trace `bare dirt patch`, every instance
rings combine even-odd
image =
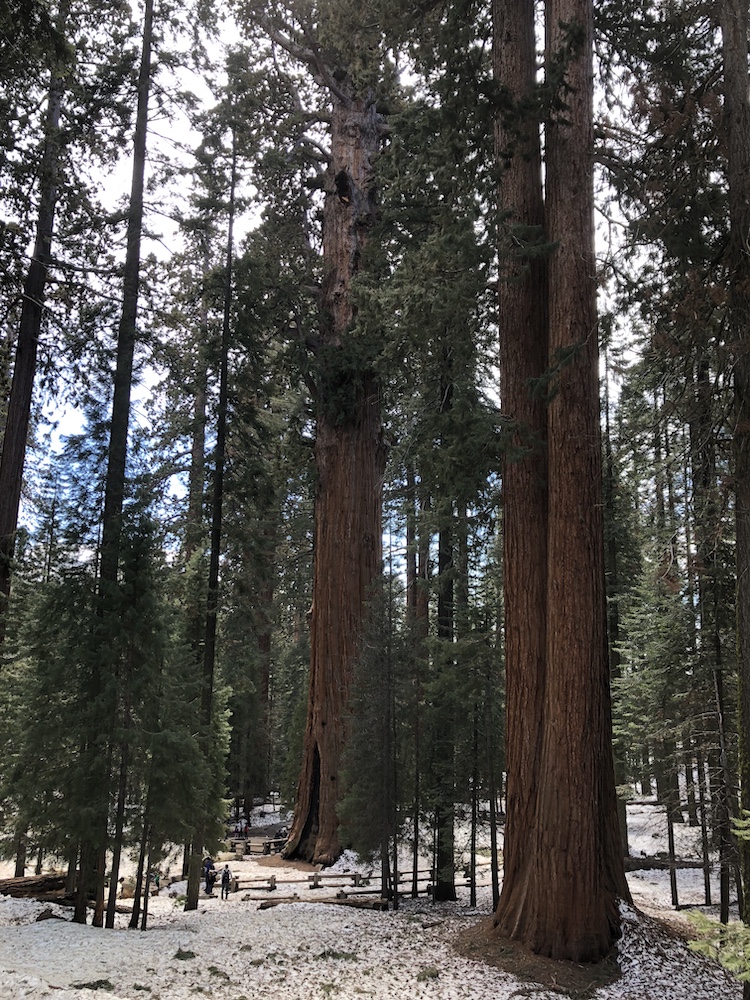
[[[253,861],[260,866],[274,868],[284,868],[291,869],[303,872],[313,872],[320,871],[322,866],[309,863],[303,861],[286,859],[279,853],[274,855],[260,855],[253,858]]]
[[[621,975],[614,955],[595,965],[554,960],[537,955],[515,942],[497,935],[489,917],[461,932],[454,941],[455,948],[463,957],[483,962],[515,976],[523,981],[536,984],[559,993],[574,1000],[588,1000],[597,989],[615,982]]]

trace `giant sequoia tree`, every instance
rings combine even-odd
[[[506,470],[506,605],[509,617],[506,673],[508,680],[508,738],[507,869],[494,921],[500,931],[551,957],[593,962],[607,954],[618,929],[617,897],[629,897],[620,855],[611,743],[602,525],[595,268],[593,242],[591,7],[589,0],[550,0],[546,6],[546,87],[538,91],[534,84],[534,4],[496,6],[496,69],[507,96],[498,129],[498,153],[505,174],[500,197],[512,224],[508,242],[514,248],[507,280],[514,285],[502,288],[503,406],[519,434],[522,461]],[[543,98],[547,102],[545,228],[549,246],[545,269],[540,265],[541,181],[534,121]],[[519,571],[519,555],[530,561]]]
[[[290,15],[285,24],[260,13],[260,22],[273,41],[309,70],[329,101],[329,151],[323,176],[322,281],[319,297],[318,330],[307,339],[314,356],[313,371],[316,423],[314,452],[316,476],[313,589],[310,617],[311,654],[307,719],[295,814],[284,854],[329,864],[340,854],[336,808],[340,795],[339,767],[346,738],[346,716],[354,662],[358,653],[368,593],[381,568],[382,484],[385,465],[379,388],[373,362],[378,347],[358,331],[354,286],[377,214],[372,167],[381,147],[384,121],[378,108],[380,59],[378,32],[357,23],[359,15],[321,8],[317,23]]]
[[[309,703],[303,762],[291,844],[299,837],[296,852],[317,862],[333,862],[339,853],[336,808],[339,796],[338,774],[345,735],[344,720],[354,661],[358,652],[366,600],[381,565],[381,506],[385,453],[382,440],[379,389],[366,352],[350,335],[354,316],[352,282],[360,266],[365,240],[376,213],[371,167],[381,145],[381,121],[371,89],[361,93],[349,73],[337,85],[332,97],[331,155],[324,213],[324,276],[321,300],[318,391],[315,455],[318,480],[315,513],[313,599],[311,614],[311,662]]]
[[[531,816],[538,787],[538,757],[542,735],[546,621],[545,613],[547,496],[546,491],[545,410],[542,392],[529,389],[541,379],[547,365],[547,277],[542,226],[544,221],[539,130],[534,114],[497,117],[496,150],[502,172],[500,254],[503,267],[499,288],[501,391],[504,412],[513,420],[513,435],[503,471],[504,520],[503,525],[507,723],[507,810],[511,818]],[[535,62],[534,1],[507,5],[494,3],[494,72],[510,107],[520,109],[535,93]],[[522,866],[525,856],[526,834],[523,822],[507,824],[504,846],[504,907],[512,909],[511,897],[523,889]],[[512,751],[525,745],[527,752]]]

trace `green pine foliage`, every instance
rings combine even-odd
[[[360,656],[355,668],[351,697],[350,737],[344,756],[342,780],[345,788],[338,810],[342,825],[342,841],[368,860],[389,857],[394,843],[401,839],[406,804],[404,798],[408,793],[407,769],[408,749],[407,703],[409,656],[403,624],[403,597],[398,580],[384,575],[370,600]]]
[[[656,589],[648,578],[633,596],[631,609],[623,618],[623,631],[627,638],[620,651],[622,655],[622,676],[613,683],[617,707],[615,733],[628,748],[632,764],[630,779],[636,781],[640,757],[666,741],[679,739],[685,723],[711,704],[710,678],[700,676],[698,658],[692,640],[693,618],[681,595],[662,587]]]
[[[726,968],[739,982],[746,983],[750,982],[750,929],[742,921],[733,921],[728,924],[718,923],[699,911],[689,911],[688,917],[698,937],[689,942],[690,949],[711,959]]]

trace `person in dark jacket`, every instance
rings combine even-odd
[[[214,862],[209,856],[204,861],[203,868],[205,880],[205,890],[208,895],[211,895],[216,878],[216,874]]]
[[[231,873],[227,864],[221,872],[221,899],[228,899],[231,882]]]

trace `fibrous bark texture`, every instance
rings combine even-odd
[[[499,931],[550,957],[594,962],[608,953],[618,929],[618,897],[628,898],[619,843],[611,738],[604,574],[595,274],[593,247],[591,15],[589,0],[550,0],[547,5],[547,66],[565,68],[559,96],[566,106],[547,124],[545,222],[548,249],[545,269],[537,246],[518,253],[517,268],[512,247],[522,245],[517,233],[503,249],[511,269],[501,292],[503,352],[503,408],[527,439],[516,438],[520,454],[510,454],[505,478],[506,668],[508,691],[507,762],[508,769],[507,848],[504,885],[494,920]],[[496,66],[500,82],[509,88],[514,112],[500,122],[497,154],[506,167],[502,189],[505,203],[527,227],[540,225],[541,184],[536,139],[526,125],[534,77],[533,4],[524,2],[496,11]]]
[[[523,121],[513,114],[509,119],[498,117],[495,136],[498,161],[502,170],[500,209],[502,216],[500,253],[503,269],[499,286],[501,397],[504,412],[512,422],[513,435],[503,468],[503,525],[505,616],[507,785],[506,812],[522,821],[507,823],[503,854],[504,865],[503,906],[510,913],[516,912],[515,895],[525,893],[522,869],[527,829],[532,825],[538,783],[537,772],[542,730],[542,701],[545,669],[547,496],[546,467],[546,415],[544,399],[539,383],[547,364],[547,308],[546,261],[537,247],[543,236],[544,213],[539,132],[536,121]],[[494,48],[495,76],[514,107],[533,89],[536,69],[533,0],[510,4],[497,0],[494,5],[495,39]]]
[[[334,99],[331,155],[324,218],[324,277],[321,306],[320,343],[318,350],[316,461],[317,487],[315,510],[313,596],[310,615],[311,655],[308,708],[303,757],[294,820],[284,854],[318,863],[332,863],[340,854],[336,808],[339,797],[339,770],[347,733],[346,719],[353,666],[358,653],[365,609],[372,583],[381,570],[382,482],[385,465],[378,382],[370,367],[368,351],[352,339],[351,332],[356,313],[351,285],[360,268],[362,251],[376,214],[371,166],[380,146],[380,120],[372,100],[347,96],[345,79]]]

